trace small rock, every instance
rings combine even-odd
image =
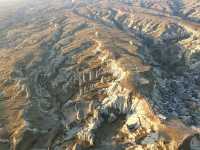
[[[4,80],[3,83],[5,86],[11,85],[13,82],[13,80],[11,80],[7,79],[9,80]]]
[[[0,91],[0,98],[3,98],[4,97],[4,93]]]
[[[131,124],[127,125],[127,128],[130,130],[128,131],[132,131],[131,132],[136,130],[141,126],[137,123],[133,123],[135,124]]]
[[[133,41],[129,41],[129,44],[132,45],[133,45]]]
[[[6,128],[4,127],[0,127],[0,142],[4,143],[9,142],[9,134]]]
[[[110,123],[114,122],[117,118],[115,114],[113,113],[111,113],[108,117],[108,122]]]
[[[67,133],[65,137],[66,142],[67,141],[70,140],[76,136],[77,134],[81,129],[80,127],[76,127],[71,129],[67,132]]]
[[[158,117],[163,120],[166,120],[167,118],[167,117],[161,114],[159,114]]]
[[[146,137],[144,139],[141,143],[142,144],[152,144],[156,142],[159,138],[159,134],[157,132],[153,133],[154,132],[151,133]]]
[[[95,36],[98,37],[99,36],[99,32],[95,32]]]
[[[81,148],[80,144],[75,144],[72,149],[73,150],[81,150]]]

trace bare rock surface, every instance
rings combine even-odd
[[[200,146],[200,67],[200,6],[198,0],[114,0],[36,0],[19,2],[14,5],[7,6],[11,11],[4,10],[0,11],[0,150],[137,150],[198,150]]]

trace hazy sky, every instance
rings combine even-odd
[[[24,0],[0,0],[0,3],[11,3],[23,1]]]
[[[19,6],[21,6],[17,4],[21,4],[22,1],[27,1],[25,0],[0,0],[0,18],[2,14],[5,15],[5,13],[8,13],[12,11],[16,11],[14,10]]]
[[[21,0],[0,0],[0,2],[10,2],[19,1]]]
[[[25,0],[0,0],[0,7],[14,5],[12,4],[17,4],[22,2],[23,1],[27,1]]]

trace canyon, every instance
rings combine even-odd
[[[0,150],[198,150],[200,146],[200,2],[196,0],[63,0],[37,0],[31,1],[21,0],[21,3],[7,7],[11,9],[0,10]]]

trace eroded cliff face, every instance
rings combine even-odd
[[[44,1],[28,2],[24,7],[17,11],[15,16],[3,21],[0,31],[0,44],[0,88],[0,149],[27,150],[45,149],[60,150],[78,150],[82,149],[101,150],[122,150],[143,149],[162,150],[190,149],[195,150],[199,148],[200,103],[199,98],[200,82],[199,67],[199,24],[195,21],[184,20],[174,9],[182,4],[172,3],[167,7],[168,2],[156,3],[152,6],[150,1],[98,1],[54,1],[42,0]],[[19,20],[19,14],[23,16]]]

